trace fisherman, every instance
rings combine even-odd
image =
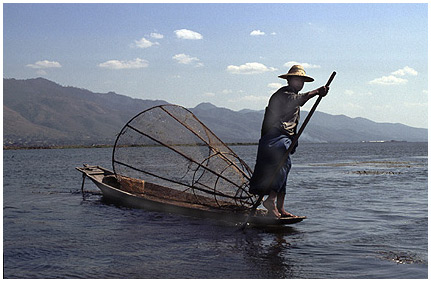
[[[272,95],[266,108],[261,130],[261,136],[259,143],[255,168],[250,181],[250,193],[261,195],[268,195],[267,199],[263,202],[264,207],[268,210],[268,216],[277,217],[297,217],[284,209],[284,203],[286,192],[286,185],[287,177],[291,167],[291,161],[290,154],[294,154],[297,144],[287,158],[284,164],[281,163],[297,132],[297,128],[300,116],[300,107],[304,105],[307,101],[317,95],[326,96],[330,87],[323,86],[312,91],[301,94],[299,91],[301,91],[305,82],[313,82],[314,79],[306,75],[304,68],[300,65],[293,65],[287,73],[279,76],[279,78],[286,79],[288,85],[281,88]]]

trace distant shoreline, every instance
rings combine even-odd
[[[113,148],[115,145],[99,144],[94,144],[92,145],[63,145],[41,146],[10,146],[4,145],[2,150],[32,150],[41,149],[45,150],[54,149],[73,149],[96,148]],[[347,142],[328,142],[332,144],[339,143],[350,143],[354,144],[367,143],[373,144],[390,143],[427,143],[427,141],[417,141],[419,142],[403,141],[390,140],[386,141],[369,141]],[[228,146],[256,146],[259,144],[256,142],[236,142],[232,143],[224,143]],[[162,147],[162,145],[144,145],[143,147],[154,147],[158,146]],[[309,144],[314,142],[303,142]],[[319,144],[329,144],[327,143],[316,143]]]
[[[106,148],[113,147],[113,145],[63,145],[43,146],[7,146],[3,145],[3,150],[23,150],[42,149],[69,149],[88,148]]]
[[[43,149],[70,149],[91,148],[112,148],[115,146],[113,145],[100,144],[96,144],[94,145],[63,145],[41,146],[9,146],[5,145],[3,146],[3,150],[22,150]],[[236,143],[224,143],[228,146],[251,146],[258,145],[258,143],[254,142],[238,142]],[[144,145],[140,147],[164,147],[161,145]],[[132,147],[134,146],[129,146]]]

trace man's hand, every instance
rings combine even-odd
[[[319,95],[323,97],[325,97],[327,94],[329,90],[329,87],[327,86],[321,86],[321,87],[316,89],[309,92],[308,91],[309,96],[308,100],[309,99],[317,95]]]
[[[320,96],[325,97],[329,91],[329,87],[325,86],[323,86],[317,89],[316,90]]]

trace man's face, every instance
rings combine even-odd
[[[299,92],[300,91],[303,89],[304,83],[305,82],[303,78],[295,76],[288,78],[289,85],[295,89],[295,90]]]

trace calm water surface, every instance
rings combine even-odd
[[[293,158],[293,166],[288,181],[288,198],[286,204],[291,212],[309,217],[302,222],[282,229],[248,229],[244,232],[237,232],[237,227],[225,223],[182,216],[121,207],[106,203],[93,184],[87,180],[85,190],[92,191],[84,199],[80,192],[82,177],[74,168],[85,163],[111,167],[111,149],[12,150],[3,152],[3,240],[4,278],[427,278],[428,274],[427,143],[365,143],[361,144],[301,144]],[[257,146],[233,146],[234,150],[253,168]]]

